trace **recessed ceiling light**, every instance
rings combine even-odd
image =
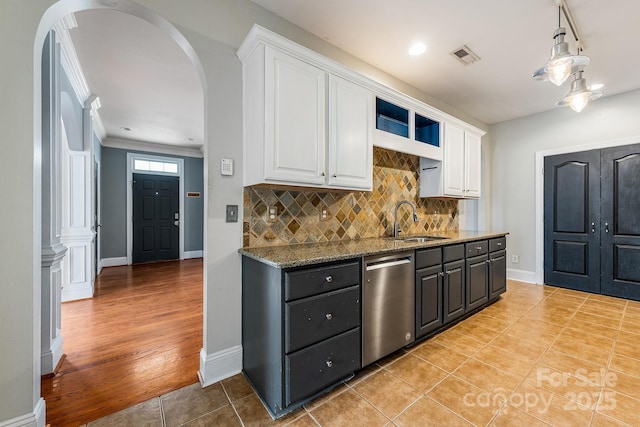
[[[132,129],[128,127],[120,127],[120,129],[128,132],[132,131]]]
[[[421,42],[415,42],[409,49],[409,54],[413,56],[417,56],[422,54],[427,51],[426,50],[427,48],[425,44]]]

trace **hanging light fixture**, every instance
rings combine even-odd
[[[576,40],[579,44],[579,53],[580,51],[580,44],[575,27],[563,1],[557,0],[558,8],[558,27],[555,31],[553,36],[555,43],[551,51],[551,56],[548,62],[542,67],[538,69],[533,73],[532,78],[540,81],[549,80],[554,84],[558,86],[562,85],[568,78],[572,74],[584,68],[590,61],[589,57],[581,55],[572,55],[569,51],[568,43],[563,40],[566,33],[566,29],[560,26],[560,16],[563,9]]]
[[[591,90],[591,88],[587,86],[586,81],[582,76],[583,71],[579,71],[575,73],[575,78],[572,82],[570,91],[564,98],[556,103],[557,106],[569,106],[573,111],[578,112],[582,111],[586,106],[590,100],[596,99],[602,96],[604,92],[597,90]]]

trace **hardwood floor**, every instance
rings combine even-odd
[[[202,259],[188,260],[120,267],[105,268],[95,281],[95,298],[62,304],[62,333],[66,358],[56,376],[42,379],[42,395],[46,401],[47,421],[52,427],[80,425],[198,381],[199,352],[202,347],[203,304]]]

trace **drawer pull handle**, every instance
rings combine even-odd
[[[329,368],[331,368],[333,365],[333,361],[331,360],[327,360],[326,362],[326,366]]]
[[[500,242],[498,243],[497,244],[498,247],[502,246],[502,243]]]
[[[327,283],[331,283],[333,279],[332,276],[327,276],[325,279]]]
[[[482,251],[482,247],[478,246],[477,248],[476,246],[476,250],[480,251],[481,249]]]
[[[327,313],[326,315],[326,319],[328,320],[332,320],[332,315],[331,313]]]

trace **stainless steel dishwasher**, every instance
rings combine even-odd
[[[364,275],[362,308],[363,312],[362,335],[362,363],[363,367],[400,348],[414,341],[415,329],[415,286],[414,251],[408,251],[380,256],[370,256],[364,258]]]

